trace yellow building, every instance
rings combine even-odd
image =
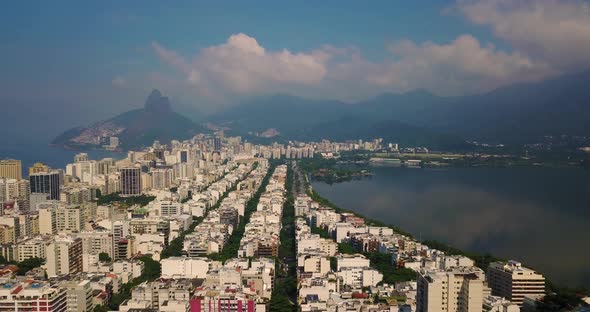
[[[20,160],[10,159],[6,159],[4,160],[0,160],[0,178],[5,178],[21,180],[22,178],[22,165]]]
[[[49,166],[39,162],[38,162],[33,165],[34,166],[29,167],[28,172],[29,170],[29,175],[36,173],[47,172],[49,172],[50,169]]]
[[[15,228],[11,226],[5,225],[0,225],[0,243],[5,244],[11,244],[16,242],[16,235]]]

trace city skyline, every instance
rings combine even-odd
[[[590,312],[590,230],[590,104],[590,0],[550,0],[200,1],[22,1],[7,1],[0,12],[0,210],[0,310],[64,312],[342,312],[535,312]]]

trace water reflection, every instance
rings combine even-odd
[[[392,168],[375,168],[375,176],[372,180],[355,181],[329,186],[323,183],[314,183],[314,188],[321,194],[341,206],[396,225],[411,232],[417,237],[442,240],[460,248],[481,252],[490,252],[497,256],[520,260],[546,274],[553,280],[573,284],[584,284],[590,287],[590,251],[585,247],[590,243],[588,191],[590,184],[590,173],[586,171],[562,169],[451,169],[444,171]]]

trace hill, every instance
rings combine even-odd
[[[211,121],[224,124],[237,134],[263,131],[270,128],[277,130],[284,139],[340,138],[359,139],[365,136],[394,138],[399,142],[414,142],[419,132],[420,142],[427,146],[444,146],[467,140],[474,140],[510,144],[534,143],[542,140],[544,136],[590,136],[590,90],[584,86],[590,79],[590,70],[576,74],[559,77],[539,82],[513,85],[477,95],[443,97],[421,90],[400,94],[386,93],[371,99],[353,104],[328,100],[311,100],[299,97],[284,95],[267,96],[248,101],[212,117]]]
[[[155,140],[168,143],[171,139],[188,139],[197,133],[205,131],[202,127],[196,124],[188,118],[177,113],[172,110],[169,99],[161,94],[159,90],[153,90],[148,97],[143,108],[126,112],[110,119],[97,122],[89,126],[69,129],[54,139],[51,144],[69,147],[96,147],[108,145],[110,137],[117,137],[120,142],[120,148],[127,149],[149,145]]]

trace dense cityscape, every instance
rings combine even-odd
[[[368,142],[320,142],[260,145],[244,142],[239,138],[220,135],[198,135],[187,141],[172,141],[168,146],[157,142],[142,150],[128,152],[126,158],[93,160],[85,153],[78,153],[66,168],[52,168],[40,162],[31,166],[23,176],[21,161],[12,159],[0,160],[0,200],[2,207],[0,222],[1,282],[0,311],[362,311],[533,311],[551,304],[550,298],[560,297],[541,274],[516,261],[501,261],[488,257],[472,256],[436,242],[420,241],[399,229],[339,208],[316,193],[309,183],[309,174],[301,165],[303,160],[326,159],[348,150],[376,151],[398,149],[397,145],[375,140]],[[572,307],[583,304],[582,299],[570,299]]]
[[[590,26],[590,0],[470,0],[176,1],[29,1],[7,0],[0,13],[0,312],[590,312]]]

